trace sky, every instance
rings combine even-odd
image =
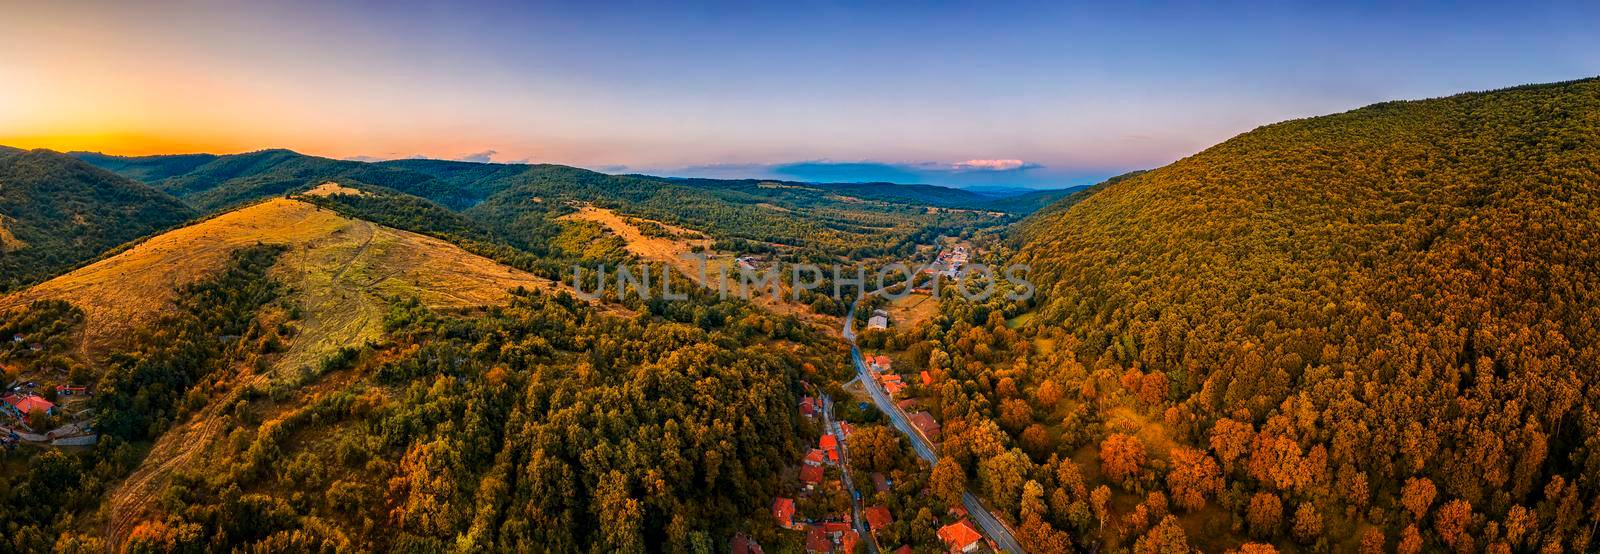
[[[561,163],[605,171],[682,176],[779,178],[813,181],[896,181],[961,186],[1062,187],[1089,183],[1129,170],[1162,166],[1257,126],[1287,119],[1339,112],[1382,101],[1600,76],[1600,3],[1517,5],[1509,3],[1238,3],[1129,2],[1103,6],[1056,2],[791,2],[617,3],[192,1],[0,3],[0,145],[133,155],[190,152],[236,153],[275,147],[349,160],[424,157],[481,161]]]

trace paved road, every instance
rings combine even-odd
[[[857,377],[863,384],[879,410],[888,416],[893,427],[907,436],[918,456],[933,465],[938,463],[939,457],[925,436],[910,423],[904,411],[897,406],[871,375],[855,342],[853,326],[858,299],[846,316],[842,336],[851,343],[851,356],[857,371]],[[973,521],[982,529],[983,533],[994,541],[1002,551],[1023,554],[1027,553],[1016,540],[1009,528],[984,507],[977,497],[969,491],[963,495],[963,503]]]
[[[852,521],[856,530],[870,553],[874,554],[878,553],[876,542],[870,534],[862,514],[860,502],[860,496],[856,489],[848,468],[849,452],[844,440],[844,435],[838,423],[832,419],[833,403],[830,397],[826,395],[820,395],[823,402],[824,432],[835,435],[839,442],[841,478],[852,503]]]

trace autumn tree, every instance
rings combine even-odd
[[[1135,478],[1140,474],[1142,465],[1146,462],[1146,455],[1144,445],[1136,437],[1121,433],[1116,433],[1107,437],[1102,443],[1100,449],[1100,455],[1102,470],[1113,482],[1125,483]]]
[[[1254,429],[1247,423],[1240,423],[1228,418],[1220,418],[1212,428],[1210,433],[1209,444],[1225,469],[1248,450],[1254,436]]]
[[[1401,504],[1419,521],[1426,513],[1434,500],[1437,490],[1431,480],[1425,477],[1414,477],[1407,480],[1401,491]]]
[[[1177,522],[1177,517],[1169,515],[1164,518],[1147,533],[1136,541],[1134,548],[1135,554],[1189,554],[1194,550],[1189,546],[1187,537]]]
[[[1443,504],[1435,516],[1435,529],[1441,541],[1452,548],[1461,549],[1470,549],[1473,541],[1467,534],[1467,527],[1470,523],[1472,515],[1472,509],[1470,503],[1461,499],[1455,499]]]
[[[1180,447],[1171,452],[1171,470],[1167,476],[1167,484],[1173,500],[1178,506],[1190,511],[1197,510],[1203,507],[1207,499],[1221,490],[1223,485],[1222,473],[1214,460],[1204,452],[1192,448]]]
[[[1422,551],[1423,542],[1415,524],[1407,526],[1402,532],[1401,537],[1396,549],[1397,554],[1417,554]]]
[[[1282,502],[1276,495],[1266,492],[1258,492],[1253,495],[1249,502],[1247,512],[1247,521],[1251,535],[1260,538],[1270,538],[1276,534],[1282,522]]]
[[[1360,539],[1360,554],[1383,554],[1386,540],[1382,529],[1375,526],[1369,526],[1362,531]]]
[[[930,491],[948,506],[960,506],[966,489],[966,476],[964,470],[956,463],[947,460],[934,466],[929,482]]]
[[[1295,514],[1292,531],[1295,539],[1303,544],[1309,544],[1314,542],[1322,536],[1324,527],[1322,516],[1310,502],[1299,504]]]

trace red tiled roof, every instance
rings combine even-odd
[[[808,552],[819,553],[826,553],[831,551],[833,545],[822,528],[813,526],[808,533],[805,547]]]
[[[941,431],[941,426],[928,412],[922,411],[908,414],[908,417],[915,426],[931,439],[936,439]]]
[[[836,448],[838,444],[838,440],[836,436],[830,433],[822,435],[819,441],[819,447],[825,450],[829,449]]]
[[[886,506],[872,506],[865,510],[863,516],[869,525],[871,529],[875,532],[892,523],[893,519]]]
[[[897,380],[892,382],[886,382],[884,385],[885,392],[891,396],[898,396],[906,387],[903,383]]]
[[[804,483],[811,485],[819,484],[823,481],[824,471],[822,467],[814,465],[806,465],[800,469],[800,480]]]
[[[857,543],[859,542],[859,534],[853,530],[848,530],[843,533],[843,536],[841,542],[841,552],[847,553],[851,553],[855,552]]]
[[[887,368],[891,366],[892,362],[888,356],[884,355],[879,355],[875,357],[875,361],[879,366],[883,368]]]
[[[898,548],[892,551],[892,554],[912,554],[913,552],[912,548],[908,545],[903,545]]]
[[[47,412],[54,408],[54,404],[35,395],[23,395],[9,394],[0,399],[20,412],[25,414],[35,412]]]
[[[793,499],[784,497],[780,497],[775,500],[772,510],[774,516],[780,526],[785,527],[791,526],[793,522],[793,518],[796,508]]]
[[[877,472],[873,472],[870,476],[877,492],[885,492],[889,491],[890,487],[888,480],[882,473]]]
[[[931,374],[927,370],[923,370],[920,374],[921,380],[924,385],[932,385],[933,381]]]
[[[840,430],[843,436],[847,438],[853,433],[853,427],[847,422],[840,422],[839,424]]]
[[[730,540],[730,544],[733,554],[763,554],[763,550],[757,542],[752,538],[742,533],[736,535]]]
[[[819,449],[811,449],[804,458],[804,463],[810,465],[819,465],[825,461],[825,453]]]
[[[963,519],[955,523],[940,528],[937,532],[938,537],[954,550],[963,550],[981,540],[982,536],[975,530],[967,520]]]

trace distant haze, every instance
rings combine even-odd
[[[658,175],[912,182],[964,186],[1058,187],[1085,184],[1126,170],[1159,166],[1265,123],[1344,110],[1383,101],[1600,75],[1600,5],[1276,6],[1190,6],[1147,3],[1137,7],[1083,8],[1052,4],[707,3],[606,6],[582,2],[522,6],[518,3],[112,2],[0,2],[8,23],[0,37],[0,144],[127,154],[194,152],[230,153],[278,147],[334,158],[386,159],[416,156],[483,161],[535,161]]]

